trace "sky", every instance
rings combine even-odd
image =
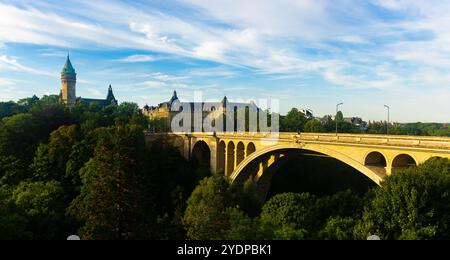
[[[194,92],[200,90],[205,100],[220,100],[226,95],[230,101],[272,99],[280,101],[280,112],[285,113],[293,107],[311,109],[316,117],[335,113],[336,103],[345,103],[340,108],[346,116],[358,116],[366,120],[386,120],[387,112],[384,105],[389,105],[391,122],[450,122],[450,14],[450,1],[434,0],[332,0],[155,0],[151,1],[135,0],[103,0],[27,1],[0,0],[0,101],[16,100],[34,95],[40,96],[60,93],[60,73],[68,53],[77,74],[77,96],[88,98],[105,98],[110,83],[119,102],[130,101],[141,105],[154,105],[169,100],[175,89],[182,101],[193,100]]]

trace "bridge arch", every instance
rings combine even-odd
[[[231,175],[235,168],[235,145],[233,141],[229,141],[227,147],[226,168],[226,175]]]
[[[221,173],[225,174],[225,170],[226,154],[226,145],[224,141],[220,141],[217,148],[217,172],[221,172]]]
[[[378,151],[372,151],[368,153],[367,153],[364,159],[364,164],[365,166],[380,167],[387,167],[388,163],[387,162],[386,156],[382,153]]]
[[[287,150],[306,150],[326,155],[334,158],[352,167],[360,172],[370,179],[379,186],[383,178],[378,175],[371,169],[360,162],[344,154],[317,144],[286,144],[284,145],[277,145],[265,148],[255,152],[250,155],[240,164],[236,168],[230,176],[233,183],[238,184],[243,184],[249,177],[251,173],[248,169],[248,167],[255,164],[260,159],[272,153],[278,152],[282,153]],[[258,182],[261,177],[260,175],[256,180]]]
[[[442,159],[445,157],[437,156],[431,156],[424,162],[426,162],[433,159]]]
[[[192,160],[194,160],[200,164],[208,165],[209,167],[211,160],[211,153],[210,149],[208,145],[205,141],[197,141],[194,145],[192,150],[191,159]]]
[[[397,168],[401,168],[413,166],[417,166],[417,161],[412,155],[406,154],[397,154],[399,155],[395,156],[392,162],[392,167],[393,169]]]
[[[243,142],[239,142],[236,148],[236,165],[238,165],[244,160],[245,156],[245,146]]]
[[[249,142],[251,143],[248,143],[246,151],[246,155],[247,157],[256,151],[256,148],[253,142]]]

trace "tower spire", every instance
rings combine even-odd
[[[76,73],[70,61],[69,52],[67,56],[66,62],[61,72],[61,85],[62,83],[61,92],[61,98],[62,102],[63,102],[69,106],[73,106],[75,104],[76,100]]]
[[[69,53],[68,53],[67,57],[66,62],[62,70],[62,73],[73,74],[75,74],[75,71],[71,63]]]
[[[176,90],[174,90],[172,98],[170,100],[171,105],[175,100],[178,100],[177,94]]]

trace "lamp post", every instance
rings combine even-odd
[[[390,121],[390,107],[387,105],[385,105],[383,106],[387,108],[387,121],[386,130],[386,134],[388,134],[389,125]]]
[[[343,105],[342,101],[340,104],[339,102],[336,106],[336,113],[335,117],[336,129],[336,135],[337,137],[338,129],[338,125],[337,118],[338,110],[340,105]]]

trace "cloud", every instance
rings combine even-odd
[[[223,56],[226,50],[226,46],[227,45],[222,42],[218,41],[207,41],[209,42],[204,42],[202,43],[198,46],[194,48],[193,54],[195,57],[219,61],[223,60],[224,58]]]
[[[349,43],[360,44],[365,44],[369,43],[366,39],[360,36],[356,35],[345,35],[337,37],[337,40],[340,41]]]
[[[11,85],[13,84],[13,81],[9,79],[5,78],[1,78],[0,76],[0,87]]]
[[[330,68],[324,71],[324,75],[325,79],[336,85],[349,88],[360,89],[378,89],[385,90],[395,88],[401,84],[401,81],[395,74],[389,73],[383,70],[375,70],[376,75],[370,75],[370,79],[368,75],[359,74],[355,75],[350,73],[346,73],[343,68],[336,67],[338,68]]]
[[[0,101],[6,101],[15,100],[28,96],[30,96],[30,91],[26,91],[21,89],[16,86],[15,85],[17,81],[13,79],[5,78],[0,77]]]
[[[388,9],[396,10],[400,10],[404,8],[405,6],[405,2],[407,1],[397,0],[373,0],[372,3],[381,7]]]
[[[239,76],[240,74],[238,70],[229,68],[224,66],[219,66],[217,67],[202,68],[190,69],[186,70],[183,74],[188,75],[192,77],[206,78],[207,77],[213,77],[218,78],[216,77],[225,78],[233,78]]]
[[[97,89],[93,88],[88,88],[87,91],[92,95],[97,98],[104,98],[105,94],[106,93],[103,93]]]
[[[156,61],[158,58],[155,57],[150,55],[133,55],[120,59],[119,60],[119,61],[126,62],[134,63],[137,62],[149,62]]]
[[[166,74],[159,72],[154,73],[150,74],[150,77],[162,82],[177,81],[184,80],[190,78],[187,76],[175,76]]]
[[[167,83],[161,81],[153,80],[149,80],[147,81],[141,82],[135,85],[135,90],[152,89],[159,89],[167,86]]]
[[[40,55],[46,57],[67,57],[68,53],[68,52],[58,50],[50,49],[43,49],[41,50],[40,51]]]
[[[234,77],[247,77],[257,84],[269,79],[274,91],[281,91],[289,86],[303,84],[313,90],[325,88],[331,85],[337,89],[380,90],[402,99],[401,91],[407,90],[416,91],[423,89],[436,91],[449,88],[450,62],[450,3],[446,1],[387,0],[355,1],[342,0],[330,1],[249,0],[245,1],[221,0],[187,0],[172,2],[110,1],[66,1],[56,4],[44,1],[28,1],[22,4],[0,3],[0,43],[22,43],[43,46],[42,56],[62,56],[61,48],[67,49],[103,51],[130,50],[135,54],[119,59],[124,63],[157,61],[161,57],[171,56],[169,63],[175,65],[163,73],[137,71],[144,82],[136,87],[162,91],[166,88],[181,87],[192,89],[197,85],[212,88],[212,83],[231,84],[222,88],[233,88]],[[49,74],[24,65],[24,59],[8,53],[0,56],[0,68],[4,70],[43,75]],[[128,65],[120,63],[121,69]],[[338,90],[331,95],[340,95]],[[144,53],[157,53],[150,56]]]
[[[58,74],[48,72],[46,71],[39,70],[25,66],[19,63],[15,58],[6,56],[7,55],[0,55],[0,69],[5,70],[15,71],[22,72],[39,75],[54,77],[54,76]]]

